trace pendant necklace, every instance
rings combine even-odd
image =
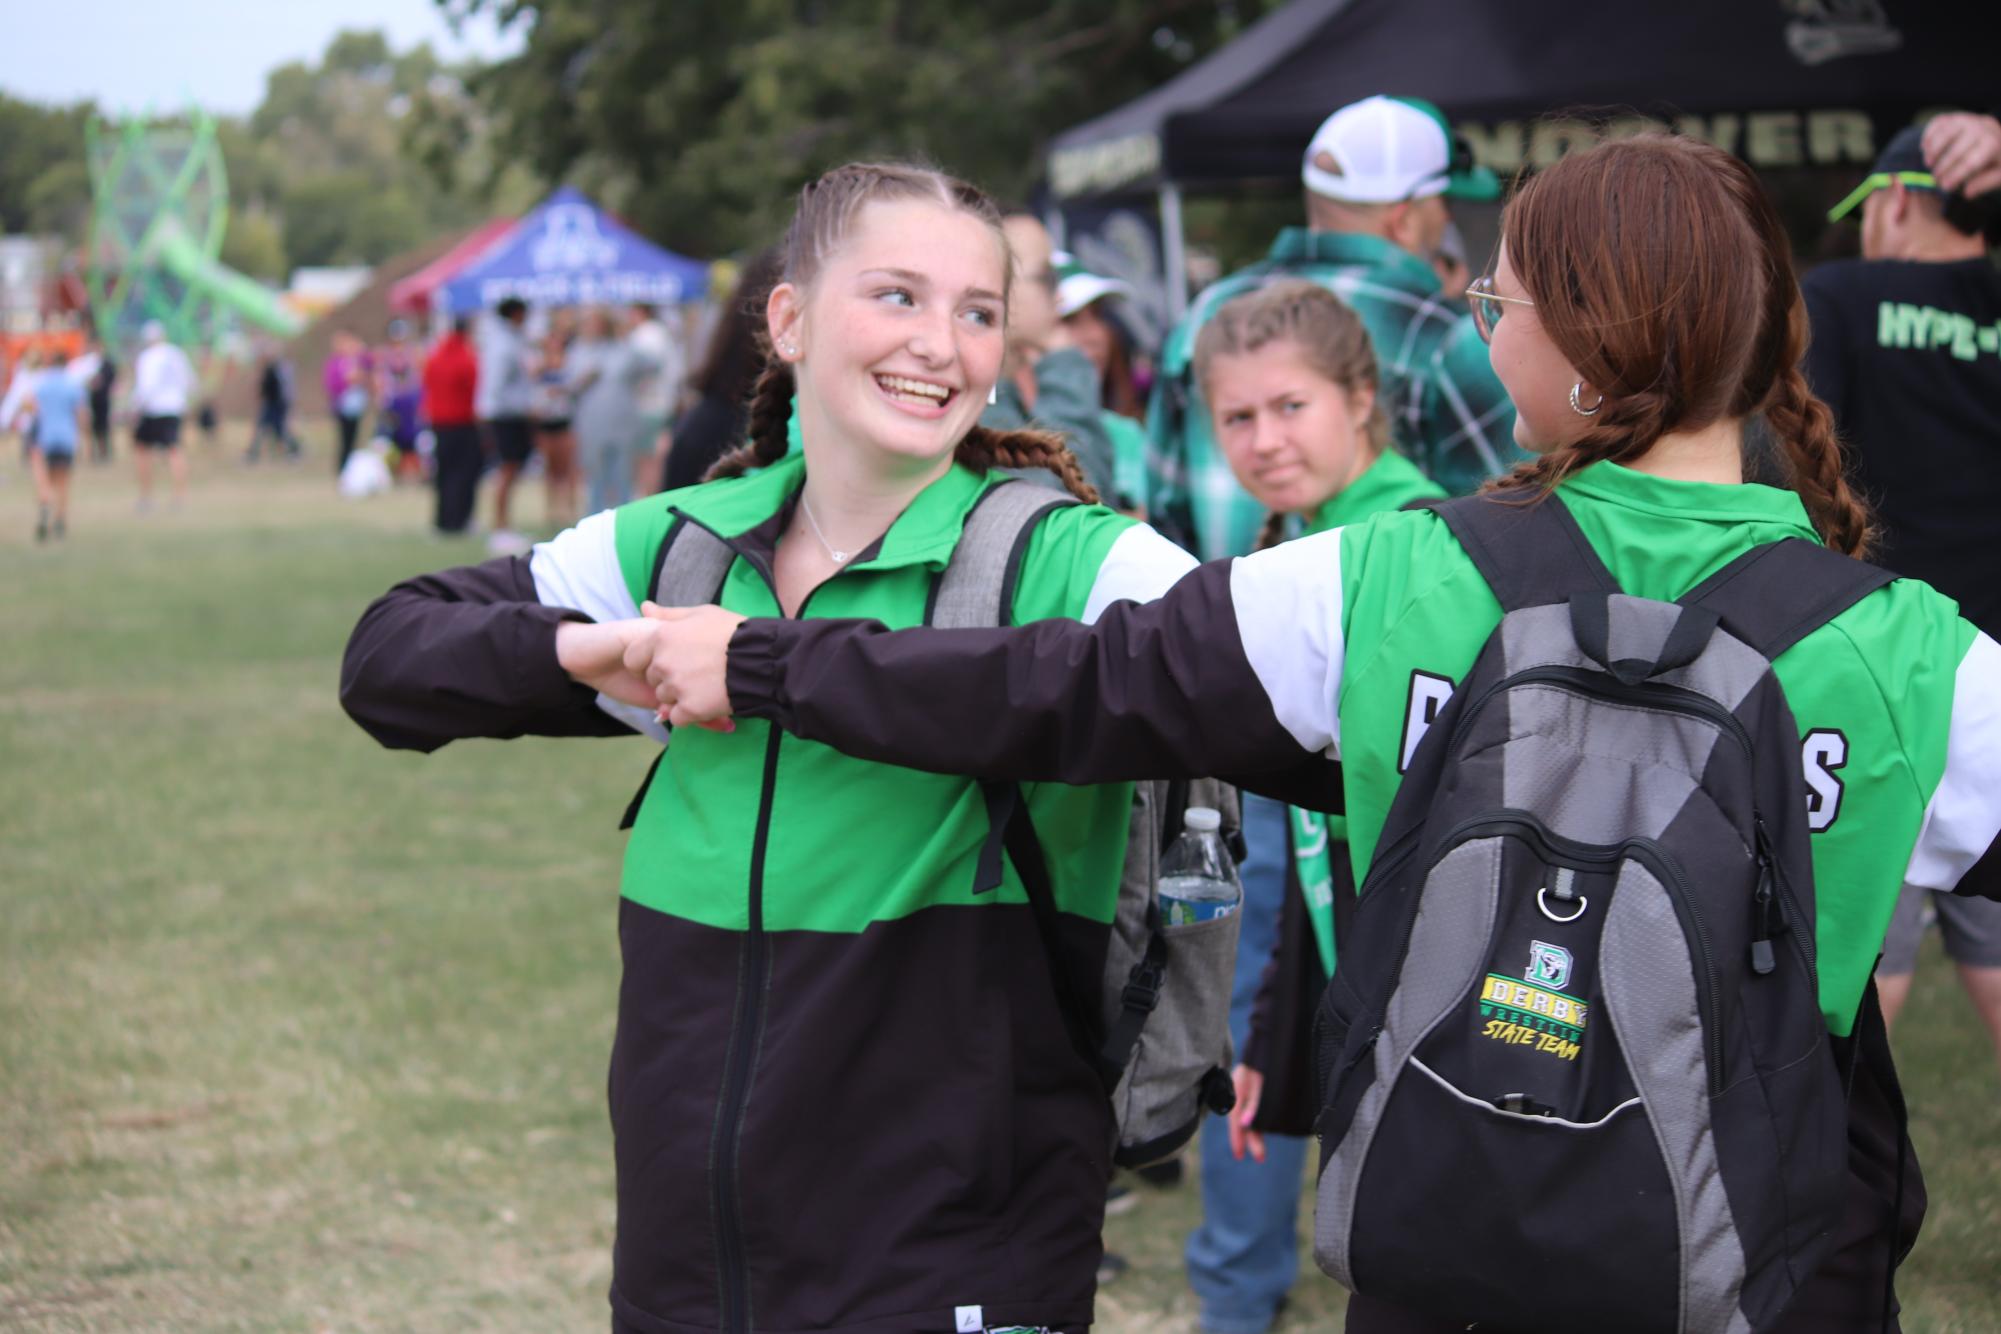
[[[857,553],[837,549],[827,540],[802,492],[800,499],[800,506],[809,524],[814,535],[831,560],[838,565],[844,565]]]

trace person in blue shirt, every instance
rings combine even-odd
[[[59,357],[51,355],[35,373],[17,419],[33,418],[28,438],[29,456],[38,508],[35,536],[38,543],[65,536],[71,474],[79,441],[88,424],[88,396],[84,385],[70,376]]]

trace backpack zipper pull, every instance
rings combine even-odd
[[[1769,836],[1761,816],[1754,814],[1754,823],[1758,876],[1754,899],[1754,933],[1751,942],[1751,959],[1753,972],[1766,976],[1776,970],[1776,956],[1772,941],[1774,936],[1784,929],[1777,907]]]

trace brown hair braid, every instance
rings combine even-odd
[[[976,424],[958,444],[955,451],[956,461],[973,470],[984,472],[997,468],[1046,469],[1057,475],[1069,493],[1088,504],[1099,503],[1099,494],[1089,481],[1075,455],[1058,434],[1030,429],[1000,431]]]
[[[1677,135],[1650,134],[1606,142],[1564,158],[1532,179],[1508,205],[1502,220],[1503,244],[1543,329],[1571,365],[1603,394],[1603,407],[1580,438],[1521,466],[1489,487],[1549,488],[1589,463],[1637,461],[1664,435],[1764,412],[1814,526],[1829,546],[1855,556],[1865,553],[1871,536],[1867,510],[1847,483],[1828,411],[1809,391],[1797,367],[1805,347],[1806,320],[1783,229],[1758,180],[1744,163],[1711,145]]]
[[[703,475],[704,482],[739,476],[752,469],[765,467],[784,459],[789,449],[788,430],[795,384],[790,364],[776,357],[769,357],[751,395],[748,414],[748,442],[719,457]]]

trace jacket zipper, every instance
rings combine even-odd
[[[1747,730],[1731,712],[1700,692],[1662,682],[1644,682],[1630,687],[1593,670],[1563,666],[1546,666],[1526,669],[1498,681],[1475,700],[1461,719],[1454,740],[1465,733],[1477,712],[1503,691],[1521,685],[1543,684],[1554,685],[1582,695],[1695,717],[1707,721],[1734,739],[1749,754],[1753,748]]]
[[[718,1227],[717,1250],[722,1276],[722,1327],[733,1334],[747,1334],[749,1323],[746,1259],[742,1237],[737,1160],[755,1050],[763,1019],[764,975],[767,946],[762,917],[763,877],[782,729],[770,727],[764,765],[761,795],[751,857],[746,947],[739,975],[736,1011],[743,1019],[733,1032],[726,1058],[723,1086],[723,1114],[713,1184]]]
[[[740,1184],[737,1162],[756,1049],[763,1020],[767,942],[763,919],[764,872],[775,793],[775,779],[783,731],[773,724],[769,731],[750,864],[747,936],[735,1010],[743,1020],[733,1031],[724,1069],[722,1114],[713,1181],[713,1201],[717,1222],[717,1253],[722,1282],[721,1321],[723,1334],[750,1334],[750,1318],[747,1267],[740,1202]],[[716,533],[764,579],[783,615],[774,573],[764,560]],[[794,619],[802,618],[818,586],[803,599]]]

